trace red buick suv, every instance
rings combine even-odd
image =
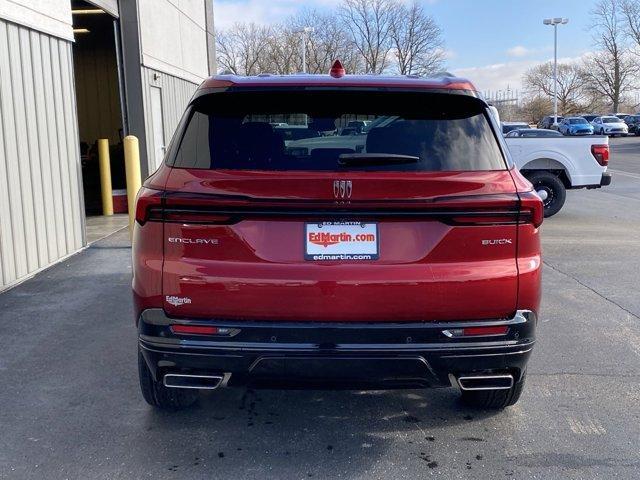
[[[137,198],[133,246],[133,289],[139,341],[138,364],[142,394],[149,404],[162,408],[180,408],[195,402],[199,390],[238,385],[274,388],[388,388],[457,387],[465,404],[487,408],[502,408],[515,403],[523,390],[527,361],[534,345],[541,276],[539,229],[543,219],[542,202],[513,165],[491,110],[471,83],[463,79],[342,75],[339,69],[330,75],[259,76],[255,77],[219,76],[206,80],[195,93],[167,150],[164,164],[147,179]]]

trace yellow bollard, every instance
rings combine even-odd
[[[99,165],[101,188],[102,202],[103,216],[112,216],[114,212],[113,207],[112,184],[110,164],[109,143],[108,139],[98,139],[98,145]]]
[[[137,137],[129,135],[124,138],[124,149],[126,176],[127,195],[130,235],[133,235],[133,226],[135,219],[135,204],[137,194],[141,187],[140,155],[139,154],[139,143]]]

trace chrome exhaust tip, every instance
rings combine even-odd
[[[193,389],[206,390],[213,390],[219,387],[225,379],[225,375],[198,375],[176,374],[166,374],[163,379],[164,387],[173,388]]]
[[[457,383],[461,390],[466,391],[493,390],[506,390],[512,388],[514,384],[514,377],[510,374],[500,374],[498,375],[483,375],[463,376],[457,377]]]

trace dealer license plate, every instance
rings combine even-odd
[[[318,222],[316,223],[306,223],[305,228],[305,259],[315,261],[371,260],[377,260],[379,256],[379,244],[378,223],[346,222]]]

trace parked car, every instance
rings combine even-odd
[[[280,135],[284,141],[286,146],[293,141],[305,138],[312,138],[321,136],[317,130],[311,129],[306,126],[302,127],[297,125],[279,125],[274,127],[274,131]]]
[[[640,135],[640,115],[628,115],[624,120],[627,125],[628,129],[628,133],[631,134]]]
[[[601,117],[596,117],[592,122],[595,134],[613,136],[619,135],[620,136],[626,136],[628,133],[628,128],[626,124],[623,120],[615,116],[603,116]]]
[[[597,117],[601,115],[593,114],[586,114],[584,115],[578,115],[586,120],[590,123]]]
[[[505,135],[511,131],[517,129],[528,129],[530,128],[527,122],[502,122],[502,133]]]
[[[348,123],[347,127],[355,129],[357,133],[361,133],[366,130],[367,127],[370,122],[365,120],[353,120]]]
[[[208,78],[195,93],[167,151],[165,163],[146,181],[138,196],[133,241],[133,288],[139,348],[138,362],[141,390],[146,401],[155,407],[178,408],[195,402],[198,390],[238,385],[269,386],[334,386],[352,388],[387,388],[455,386],[469,405],[500,409],[515,403],[523,390],[527,362],[533,348],[540,295],[541,266],[539,228],[543,219],[542,201],[512,163],[488,106],[469,81],[447,77],[435,79],[375,76],[345,76],[336,71],[333,76],[319,75],[239,77],[225,76]],[[369,114],[377,117],[367,130],[364,148],[358,153],[348,137],[334,135],[332,147],[321,144],[319,137],[301,141],[315,146],[287,148],[270,125],[259,120],[266,112],[328,124],[350,116]]]
[[[613,113],[609,115],[611,116],[615,116],[621,119],[623,119],[629,115],[628,113]]]
[[[516,138],[520,137],[525,138],[556,137],[562,137],[561,133],[555,130],[540,129],[526,128],[522,128],[511,131],[504,136],[507,138]]]
[[[550,129],[557,130],[559,123],[563,120],[564,116],[557,116],[554,121],[554,116],[546,116],[538,123],[537,127],[541,129]]]
[[[585,119],[581,117],[566,117],[560,122],[559,126],[558,131],[564,135],[571,136],[587,135],[591,135],[594,133],[594,129],[592,125]]]

